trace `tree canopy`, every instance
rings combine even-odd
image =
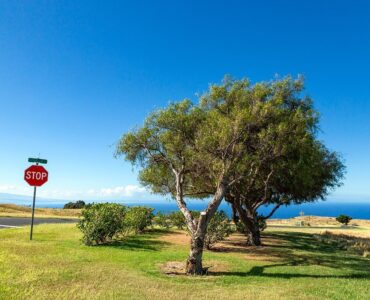
[[[241,219],[250,231],[256,230],[258,206],[269,204],[276,204],[275,211],[281,204],[299,203],[324,198],[330,189],[339,185],[343,174],[343,165],[335,152],[331,152],[317,139],[318,123],[318,114],[314,109],[310,98],[302,95],[303,79],[293,79],[291,77],[253,84],[247,79],[235,80],[227,77],[220,85],[211,85],[207,93],[203,95],[197,105],[186,99],[176,103],[172,103],[166,108],[155,111],[146,118],[144,125],[123,135],[117,147],[116,155],[124,155],[127,160],[140,168],[139,177],[141,183],[155,193],[173,196],[185,218],[188,229],[192,237],[191,250],[188,262],[188,273],[202,274],[201,259],[207,227],[223,198],[231,203]],[[205,198],[210,199],[207,209],[196,218],[187,207],[186,202],[188,198]]]

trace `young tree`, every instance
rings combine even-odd
[[[207,233],[205,239],[205,247],[209,250],[211,249],[212,245],[218,242],[223,240],[232,233],[232,231],[230,225],[230,221],[227,216],[225,212],[221,210],[222,211],[217,211],[215,214],[212,218],[207,229]]]
[[[346,227],[348,224],[352,219],[353,218],[347,215],[342,214],[340,215],[336,218],[336,219],[339,223],[344,224]]]

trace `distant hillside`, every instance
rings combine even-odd
[[[0,202],[2,203],[6,203],[25,204],[31,204],[33,198],[31,194],[30,196],[26,195],[12,194],[6,193],[0,193]],[[40,201],[44,202],[46,201],[56,203],[64,203],[68,202],[67,200],[57,199],[49,199],[41,197],[37,197],[37,200]]]
[[[3,201],[23,201],[32,200],[32,197],[30,196],[22,195],[12,194],[4,193],[0,193],[0,200]]]
[[[35,217],[44,217],[51,218],[49,217],[62,218],[76,218],[80,215],[81,211],[80,209],[62,209],[40,208],[35,208]],[[0,204],[0,217],[31,217],[31,213],[32,209],[29,207],[19,205],[11,204]]]

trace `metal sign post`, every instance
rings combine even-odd
[[[36,186],[34,186],[33,198],[32,213],[31,225],[30,234],[30,240],[32,240],[33,232],[34,216],[35,207],[36,191]]]
[[[31,241],[33,236],[34,214],[35,210],[36,192],[36,187],[41,186],[48,181],[48,174],[47,170],[43,167],[38,165],[40,164],[39,163],[43,164],[47,164],[47,160],[43,159],[35,158],[29,158],[28,161],[32,162],[37,164],[31,166],[25,170],[24,177],[25,181],[30,185],[34,187],[33,197],[32,212],[31,226],[30,233],[30,239]]]

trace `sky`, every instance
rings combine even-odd
[[[196,102],[198,95],[204,93],[211,83],[219,83],[226,73],[238,78],[248,77],[252,82],[271,79],[277,76],[304,74],[307,94],[314,99],[315,108],[321,113],[319,138],[330,148],[341,154],[348,169],[343,186],[330,195],[330,201],[370,201],[370,1],[362,1],[172,1],[1,1],[0,3],[0,193],[32,195],[32,190],[23,179],[28,157],[48,158],[49,181],[38,190],[38,195],[49,199],[92,200],[102,199],[149,200],[161,201],[162,197],[152,195],[140,186],[137,180],[137,170],[122,159],[113,158],[116,143],[125,132],[142,124],[144,119],[152,110],[166,106],[169,102],[189,98]]]

